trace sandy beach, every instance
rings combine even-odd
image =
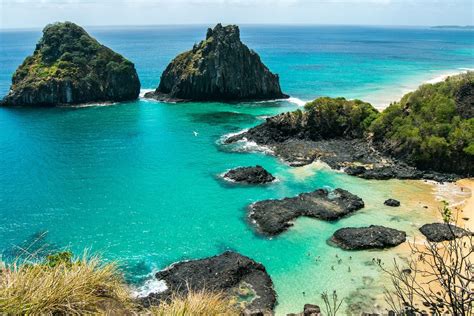
[[[390,90],[385,89],[368,95],[362,99],[371,103],[377,110],[382,110],[389,106],[392,102],[396,102],[401,99],[404,95],[417,89],[421,84],[435,84],[443,81],[448,77],[468,72],[469,71],[474,71],[474,68],[461,68],[457,69],[438,71],[433,71],[433,73],[426,73],[409,78],[405,81],[397,86],[391,86]]]

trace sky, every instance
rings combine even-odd
[[[239,24],[327,24],[350,25],[419,25],[423,26],[442,25],[474,25],[474,0],[0,0],[0,28],[39,28],[56,21],[71,21],[87,26],[122,25],[214,24],[218,22],[226,24],[232,23]]]

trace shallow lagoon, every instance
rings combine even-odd
[[[272,277],[279,297],[278,314],[299,311],[305,303],[318,300],[320,291],[337,289],[339,295],[349,297],[349,303],[362,302],[370,307],[374,303],[367,297],[379,295],[385,281],[372,263],[372,258],[380,258],[388,262],[400,249],[389,251],[346,252],[328,245],[326,240],[340,227],[380,224],[405,230],[412,238],[422,223],[432,220],[437,211],[431,184],[409,181],[369,181],[351,177],[318,164],[297,168],[288,167],[277,159],[260,152],[239,152],[220,144],[221,137],[259,123],[267,116],[297,108],[295,103],[285,101],[233,104],[204,103],[170,104],[140,100],[129,103],[68,109],[0,109],[0,248],[5,258],[15,253],[15,246],[28,243],[32,235],[47,231],[46,239],[35,246],[50,244],[52,248],[69,247],[77,253],[87,248],[100,253],[107,259],[120,261],[131,281],[141,285],[151,272],[178,260],[214,255],[228,249],[236,250],[263,263]],[[320,95],[343,95],[349,97],[385,98],[409,86],[412,80],[428,79],[439,73],[462,67],[472,67],[473,43],[472,32],[447,30],[331,27],[248,27],[242,27],[242,37],[281,78],[284,91],[304,101]],[[246,220],[246,205],[259,200],[291,196],[321,187],[344,188],[362,197],[366,203],[366,208],[333,224],[305,218],[297,220],[294,227],[279,237],[269,239],[259,236]],[[189,47],[204,35],[203,27],[170,28],[92,29],[91,34],[137,63],[144,88],[152,88],[158,83],[159,75],[174,54]],[[14,33],[1,31],[0,88],[2,94],[7,93],[11,72],[33,48],[39,35],[38,31]],[[280,180],[276,183],[260,187],[239,186],[224,181],[218,176],[231,167],[261,164]],[[382,202],[390,197],[402,200],[401,208],[388,208]]]

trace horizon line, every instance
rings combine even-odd
[[[315,23],[257,23],[226,23],[220,22],[204,23],[184,23],[168,24],[170,23],[162,24],[114,24],[82,25],[73,21],[65,20],[61,21],[57,21],[46,24],[42,26],[18,27],[4,27],[0,26],[0,32],[7,31],[28,30],[32,31],[41,30],[47,25],[62,22],[72,22],[87,28],[119,28],[132,27],[136,28],[147,27],[171,27],[204,26],[215,25],[219,23],[225,25],[252,26],[313,26],[329,27],[333,26],[354,27],[364,27],[407,28],[454,28],[460,30],[468,30],[474,28],[474,25],[407,25],[399,24],[401,25],[393,24],[350,24],[328,23],[321,24]]]

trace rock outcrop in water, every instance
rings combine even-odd
[[[22,65],[17,69],[13,76],[11,90],[1,103],[6,106],[46,106],[69,105],[93,102],[116,102],[136,99],[140,91],[140,83],[134,64],[110,49],[102,45],[93,38],[81,27],[70,22],[50,24],[43,29],[43,36],[37,45],[33,55],[26,58]]]
[[[170,298],[173,294],[178,295],[185,295],[189,290],[193,290],[197,291],[202,290],[224,292],[237,297],[240,302],[243,298],[246,303],[246,310],[250,312],[257,312],[262,311],[271,313],[276,304],[276,294],[273,288],[273,283],[264,266],[247,257],[234,252],[229,251],[220,255],[203,259],[179,262],[172,265],[164,270],[156,273],[156,279],[165,281],[167,286],[167,290],[161,293],[150,294],[147,298],[142,299],[144,305],[155,305]],[[239,299],[239,295],[246,296]]]
[[[262,184],[271,182],[275,180],[275,177],[262,167],[258,165],[254,167],[241,167],[234,169],[228,171],[223,177],[232,181],[240,183],[253,184]]]
[[[461,228],[451,224],[443,223],[433,223],[431,224],[425,224],[419,229],[424,236],[430,241],[435,242],[439,242],[451,240],[462,237],[466,236],[473,235],[473,233]]]
[[[364,203],[362,199],[345,190],[338,188],[331,192],[325,189],[319,189],[309,193],[303,193],[295,197],[278,200],[266,200],[255,203],[249,206],[249,217],[251,221],[255,222],[261,232],[267,235],[276,235],[283,232],[292,226],[292,221],[301,216],[311,217],[327,221],[331,221],[336,220],[360,209],[364,207]]]
[[[376,225],[372,225],[368,227],[352,228],[343,228],[336,231],[331,239],[331,242],[344,249],[351,250],[378,249],[394,247],[406,241],[406,234],[405,232],[394,229]]]
[[[350,101],[343,98],[333,98],[323,97],[307,104],[304,111],[298,110],[269,118],[263,123],[245,132],[228,138],[226,144],[246,140],[268,147],[277,155],[295,166],[305,165],[319,159],[335,169],[342,169],[348,174],[368,179],[429,179],[439,181],[453,181],[461,177],[471,175],[474,171],[474,124],[473,118],[474,72],[448,78],[445,82],[434,85],[423,85],[418,90],[403,97],[401,101],[391,105],[380,114],[370,104],[357,100]]]
[[[400,205],[400,201],[391,198],[384,201],[384,205],[394,207],[399,207]]]
[[[263,64],[258,55],[241,42],[239,26],[231,25],[223,27],[220,23],[212,29],[208,29],[206,39],[195,45],[192,50],[180,54],[168,65],[161,77],[160,83],[155,92],[146,93],[146,97],[167,101],[187,101],[191,100],[204,101],[229,101],[275,99],[289,97],[281,92],[278,75],[274,74]]]

